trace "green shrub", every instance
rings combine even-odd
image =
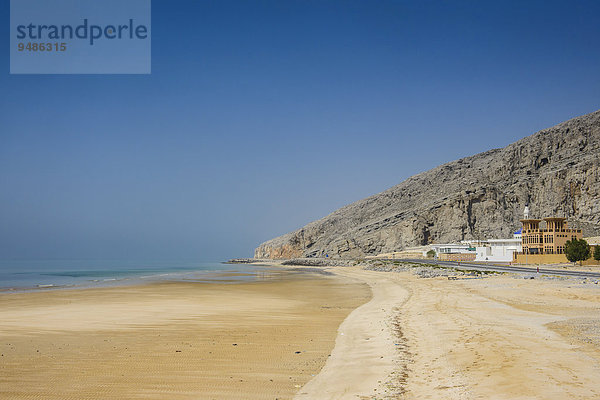
[[[587,242],[583,239],[574,239],[566,242],[565,247],[565,254],[568,260],[572,262],[580,261],[580,263],[590,257],[590,247]]]

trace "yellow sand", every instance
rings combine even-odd
[[[0,295],[0,398],[23,399],[273,399],[291,398],[300,387],[320,371],[333,347],[337,328],[350,311],[370,298],[368,286],[338,278],[314,277],[241,284],[213,284],[167,283],[143,286]]]
[[[0,296],[0,398],[101,399],[129,398],[180,399],[345,399],[600,399],[600,286],[574,280],[562,281],[523,280],[500,275],[482,279],[448,280],[444,278],[420,279],[408,273],[387,273],[348,268],[329,268],[338,275],[332,278],[299,279],[238,285],[174,284]]]

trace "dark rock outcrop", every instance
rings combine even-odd
[[[600,110],[538,132],[501,149],[496,149],[451,162],[414,176],[383,192],[344,207],[295,231],[263,243],[255,251],[255,258],[270,258],[320,257],[324,256],[349,258],[388,252],[430,243],[454,242],[466,239],[509,237],[518,227],[525,203],[529,202],[532,217],[560,216],[567,217],[571,226],[582,228],[585,236],[600,234]]]

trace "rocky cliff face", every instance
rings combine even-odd
[[[349,258],[377,254],[430,243],[443,243],[475,238],[510,238],[513,231],[519,228],[524,206],[529,200],[532,217],[566,216],[571,226],[582,228],[585,236],[600,235],[600,110],[538,132],[504,148],[492,150],[443,165],[414,176],[383,192],[344,207],[321,219],[313,222],[300,229],[261,244],[255,251],[256,258],[282,258],[324,256]]]

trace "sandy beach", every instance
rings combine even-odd
[[[0,295],[0,328],[2,355],[0,359],[0,398],[90,399],[94,398],[211,399],[582,399],[600,398],[600,285],[579,280],[526,279],[509,275],[490,275],[483,279],[420,278],[408,272],[377,272],[354,267],[326,267],[334,276],[307,274],[288,279],[240,284],[203,284],[169,283],[130,287],[9,294]]]
[[[334,345],[338,326],[353,309],[370,299],[370,291],[367,285],[352,280],[313,275],[291,276],[259,282],[234,284],[164,283],[151,285],[78,290],[66,290],[0,295],[0,398],[7,399],[279,399],[291,398],[298,389],[320,371]]]
[[[484,279],[449,280],[445,277],[422,279],[409,273],[380,272],[338,267],[333,269],[337,274],[368,282],[373,291],[373,300],[352,312],[340,328],[335,350],[320,374],[298,392],[296,399],[583,399],[600,398],[600,287],[592,283],[581,284],[581,280],[533,280],[507,276],[491,276]]]

